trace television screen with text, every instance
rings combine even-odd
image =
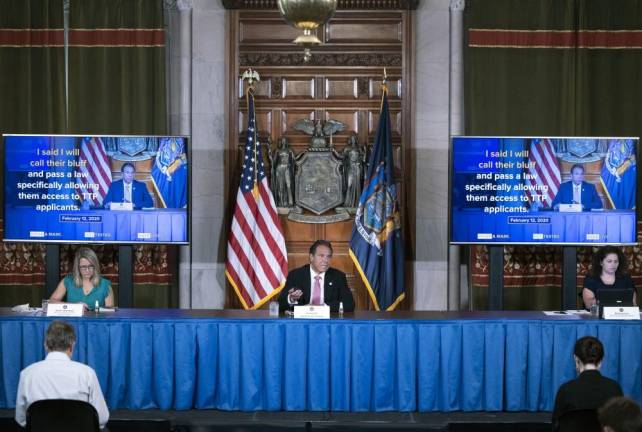
[[[186,244],[189,240],[189,183],[188,138],[183,136],[101,136],[41,135],[3,135],[4,179],[4,241],[46,242],[137,243]]]
[[[487,243],[510,244],[636,244],[637,158],[638,138],[622,137],[523,137],[456,136],[451,138],[450,219],[450,242],[454,244],[480,244]]]

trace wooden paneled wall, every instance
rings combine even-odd
[[[346,130],[332,137],[335,149],[341,153],[350,134],[356,133],[360,144],[371,146],[377,129],[381,99],[381,82],[384,66],[387,70],[391,119],[393,135],[395,174],[402,203],[404,230],[407,245],[414,243],[409,237],[414,231],[414,198],[413,175],[410,162],[412,104],[412,10],[381,10],[381,2],[371,0],[372,10],[338,10],[330,21],[315,32],[324,44],[314,49],[311,62],[303,63],[303,50],[291,41],[301,32],[286,24],[275,9],[238,9],[228,11],[229,53],[228,84],[228,149],[226,153],[227,203],[231,214],[240,168],[240,156],[247,125],[247,108],[244,83],[239,77],[248,67],[257,70],[262,78],[256,90],[255,109],[260,138],[264,143],[269,138],[274,145],[279,137],[287,137],[296,155],[307,148],[310,137],[291,128],[301,118],[339,120],[347,125]],[[308,248],[314,240],[322,238],[332,241],[334,249],[333,266],[345,272],[359,309],[370,309],[372,305],[348,253],[348,244],[353,224],[352,220],[333,224],[307,224],[292,222],[282,215],[281,220],[283,226],[291,269],[308,263]],[[227,289],[227,307],[241,307],[233,290]],[[399,308],[407,308],[412,302],[412,287],[407,283],[407,298]],[[414,255],[409,245],[406,256],[410,261]]]

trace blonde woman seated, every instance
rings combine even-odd
[[[85,247],[81,247],[76,252],[72,272],[60,281],[56,289],[50,297],[50,301],[57,302],[83,303],[86,309],[93,310],[97,300],[100,307],[114,307],[114,296],[110,281],[101,277],[98,259],[95,253],[92,249]]]

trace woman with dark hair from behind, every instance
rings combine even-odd
[[[633,305],[637,305],[637,300],[636,289],[630,276],[626,273],[627,267],[627,259],[619,247],[609,246],[600,247],[594,254],[592,260],[592,269],[590,274],[587,274],[584,280],[584,286],[581,294],[585,306],[588,310],[596,300],[596,295],[598,290],[614,289],[627,289],[631,291]]]
[[[640,407],[637,402],[627,397],[616,397],[608,400],[598,411],[598,418],[603,432],[642,432],[642,413]]]
[[[604,355],[603,345],[597,338],[589,336],[578,339],[574,348],[574,357],[576,369],[579,374],[577,378],[562,385],[557,392],[552,418],[553,431],[559,431],[559,419],[566,413],[577,410],[596,410],[612,397],[622,396],[622,391],[618,383],[601,375],[599,371]]]

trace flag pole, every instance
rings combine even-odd
[[[387,70],[384,66],[382,79],[380,87],[382,94],[380,104],[380,114],[383,108],[383,104],[384,96],[388,93],[387,80]],[[374,146],[374,142],[370,144],[366,142],[366,164],[370,163],[369,162],[369,156]]]
[[[242,81],[249,80],[246,95],[248,107],[246,140],[243,149],[243,165],[227,243],[227,253],[225,275],[236,293],[244,309],[257,309],[280,293],[285,283],[287,271],[287,251],[281,225],[269,185],[262,156],[262,150],[257,140],[254,94],[255,84],[261,79],[255,70],[249,69],[241,75]]]
[[[381,85],[382,95],[382,99],[381,101],[380,112],[383,105],[383,98],[386,93],[387,95],[388,90],[387,83],[387,72],[385,67],[384,66],[383,72],[383,76]]]
[[[246,91],[246,100],[248,108],[248,113],[250,113],[250,93],[252,96],[252,101],[256,85],[255,83],[260,81],[260,77],[257,71],[250,68],[242,73],[242,80],[248,79],[248,87]],[[253,132],[253,156],[254,165],[253,169],[254,183],[254,188],[252,192],[255,199],[258,200],[258,194],[259,194],[257,178],[258,174],[258,150],[257,129],[256,122]],[[255,110],[252,110],[251,115],[254,115]]]
[[[369,160],[365,183],[356,212],[348,252],[363,282],[376,310],[394,310],[405,297],[404,266],[405,262],[397,193],[394,178],[394,170],[392,156],[392,141],[389,108],[387,93],[387,71],[384,67],[381,85],[382,94],[379,120]]]

